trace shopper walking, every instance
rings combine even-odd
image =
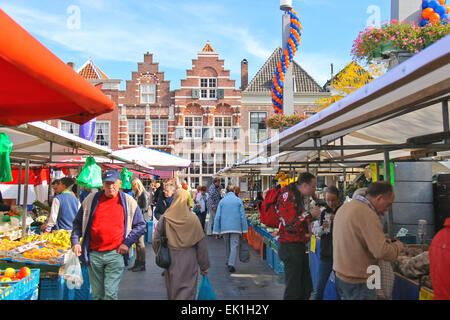
[[[204,229],[205,231],[205,223],[207,211],[207,207],[206,205],[208,196],[206,192],[207,189],[206,186],[200,186],[195,200],[196,206],[197,216],[199,219],[201,223],[203,231]]]
[[[378,260],[394,261],[405,246],[399,241],[392,243],[385,237],[379,217],[391,207],[395,197],[392,185],[387,182],[375,182],[368,186],[365,196],[359,195],[354,196],[353,200],[341,206],[337,212],[334,220],[333,241],[333,269],[336,273],[336,287],[341,300],[376,300],[376,289],[369,289],[367,280],[372,273],[370,267],[378,264]]]
[[[326,205],[323,209],[319,220],[314,222],[315,227],[313,233],[320,238],[320,260],[317,283],[314,293],[314,300],[323,300],[323,295],[329,276],[332,271],[333,261],[333,249],[332,245],[333,225],[334,218],[337,211],[341,205],[339,190],[334,186],[326,187],[325,194],[325,199]]]
[[[172,184],[165,184],[163,195],[159,200],[156,205],[154,213],[154,217],[159,221],[161,216],[164,214],[167,209],[171,204],[173,200],[175,191],[175,186]]]
[[[166,212],[161,218],[155,231],[154,243],[161,238],[162,228],[165,224],[165,229],[168,240],[168,245],[170,252],[171,263],[169,268],[165,270],[164,275],[168,298],[170,300],[195,300],[196,294],[199,266],[201,275],[206,275],[210,266],[205,235],[201,227],[200,221],[190,211],[186,204],[188,199],[187,191],[180,189],[175,193],[173,202]]]
[[[80,207],[80,203],[73,193],[69,189],[73,183],[73,178],[65,177],[60,179],[58,184],[55,187],[58,193],[55,197],[52,203],[50,214],[47,220],[40,228],[46,232],[51,232],[52,230],[56,230],[63,229],[71,231],[73,226],[73,221]]]
[[[276,204],[281,223],[278,234],[279,238],[279,246],[278,251],[280,259],[284,262],[286,288],[284,295],[284,300],[309,300],[313,289],[308,257],[306,253],[306,246],[310,239],[308,224],[320,217],[320,209],[317,207],[307,210],[309,206],[309,199],[315,192],[317,184],[317,179],[311,173],[305,172],[300,174],[297,181],[281,189],[280,189]]]
[[[248,231],[247,221],[244,206],[242,200],[236,196],[234,186],[228,185],[226,192],[226,196],[219,202],[215,217],[213,234],[222,235],[224,239],[225,243],[226,254],[228,271],[231,273],[235,272],[235,265],[236,259],[239,249],[239,242],[240,236]]]
[[[145,189],[141,180],[137,178],[133,178],[131,182],[133,197],[137,202],[140,209],[143,214],[147,227],[147,223],[150,219],[149,214],[150,201],[149,203],[149,196]],[[131,271],[136,272],[141,271],[145,271],[145,266],[146,262],[145,255],[145,249],[144,234],[139,239],[139,240],[136,244],[136,257],[134,266],[131,269]]]
[[[71,238],[72,248],[76,255],[80,257],[81,264],[87,265],[93,300],[117,300],[119,284],[125,267],[128,263],[128,255],[129,249],[145,233],[145,222],[141,211],[136,201],[119,189],[122,183],[120,175],[117,171],[109,170],[103,176],[103,190],[97,193],[89,195],[83,203],[74,220]],[[79,243],[81,236],[83,241]]]
[[[217,207],[221,199],[220,190],[221,190],[220,179],[218,178],[214,178],[213,182],[210,186],[208,190],[207,209],[209,213],[209,223],[207,226],[207,230],[206,234],[208,235],[212,235],[214,227],[215,214],[216,214]]]

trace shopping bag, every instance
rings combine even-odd
[[[248,263],[250,259],[249,245],[247,240],[242,237],[240,238],[239,249],[239,260],[244,263]]]
[[[66,282],[68,289],[81,289],[83,282],[83,277],[80,263],[78,258],[71,249],[67,254],[68,255],[67,259],[67,263],[65,265],[63,277]]]
[[[11,171],[10,158],[10,154],[12,150],[13,144],[6,133],[1,132],[0,135],[0,182],[9,182],[13,180]]]
[[[76,181],[77,185],[83,186],[88,189],[95,188],[100,188],[103,186],[102,177],[102,172],[101,167],[97,165],[93,157],[88,157],[85,164]]]
[[[202,275],[202,280],[199,286],[197,300],[216,300],[216,296],[212,287],[208,279],[207,275]]]

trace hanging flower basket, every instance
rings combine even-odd
[[[293,126],[309,117],[308,116],[304,114],[300,115],[301,114],[293,114],[295,115],[288,116],[281,114],[274,114],[270,116],[265,120],[265,122],[267,127],[273,129],[278,129],[282,130]]]

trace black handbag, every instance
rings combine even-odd
[[[250,261],[250,257],[249,246],[247,239],[244,239],[243,236],[244,235],[243,230],[242,221],[241,223],[241,227],[242,235],[240,236],[239,249],[239,260],[243,263],[247,263]]]
[[[166,223],[165,217],[162,222],[162,231],[160,239],[155,241],[155,261],[156,265],[162,268],[167,269],[168,269],[171,263],[170,252],[169,248],[168,247],[168,240],[166,234],[165,221]]]

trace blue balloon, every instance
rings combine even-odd
[[[422,9],[425,9],[429,7],[430,5],[431,0],[430,2],[430,0],[426,0],[422,2]]]
[[[422,27],[426,26],[429,22],[429,19],[424,19],[420,22],[420,26]]]
[[[439,1],[435,0],[431,0],[433,1],[430,1],[429,7],[433,9],[435,12],[436,10],[436,9],[439,5],[440,7],[440,5]]]
[[[439,14],[441,17],[442,20],[442,16],[446,14],[447,8],[447,7],[443,5],[440,5],[436,7],[435,12]]]
[[[450,23],[450,14],[445,14],[441,16],[441,20],[444,25],[448,23]]]

